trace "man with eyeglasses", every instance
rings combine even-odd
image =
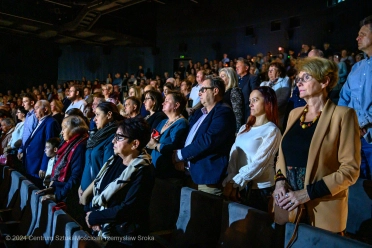
[[[236,119],[233,111],[227,104],[223,103],[223,96],[225,92],[225,88],[224,81],[219,77],[212,77],[204,80],[199,90],[200,101],[204,108],[196,110],[194,114],[194,118],[190,121],[190,130],[183,149],[175,151],[173,155],[173,162],[178,170],[188,170],[194,183],[198,185],[198,190],[217,195],[221,195],[221,180],[225,175],[229,159],[229,153],[235,139]]]
[[[361,164],[360,177],[363,178],[372,179],[372,109],[372,100],[371,96],[372,88],[372,58],[371,60],[372,52],[372,14],[361,21],[361,27],[357,37],[358,49],[365,53],[365,59],[353,65],[351,72],[350,72],[346,81],[341,90],[338,105],[343,106],[347,106],[354,109],[356,111],[360,128],[362,161]]]
[[[47,140],[54,137],[58,137],[61,130],[60,126],[56,120],[51,116],[51,110],[49,102],[45,100],[40,100],[36,102],[34,107],[35,115],[38,121],[37,125],[24,145],[24,154],[25,152],[23,163],[26,170],[26,175],[30,181],[40,188],[43,188],[43,179],[45,175],[47,168],[49,159],[44,152],[45,144]]]

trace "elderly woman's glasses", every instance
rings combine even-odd
[[[306,73],[301,77],[297,77],[295,78],[295,82],[296,84],[300,83],[304,83],[309,81],[314,78],[310,75]]]
[[[125,140],[126,138],[129,139],[129,137],[127,136],[122,135],[118,134],[115,134],[114,139],[114,141],[120,142]]]

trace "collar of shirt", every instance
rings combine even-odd
[[[46,115],[42,117],[39,121],[39,123],[43,122],[44,119],[48,116],[50,115]]]
[[[203,107],[201,110],[203,114],[203,115],[208,114],[208,112],[206,108],[207,107]]]

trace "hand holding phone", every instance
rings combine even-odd
[[[158,140],[160,137],[160,132],[155,129],[154,128],[151,135],[151,139],[152,138],[156,140]]]

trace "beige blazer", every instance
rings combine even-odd
[[[340,232],[346,229],[346,225],[348,210],[348,187],[354,184],[359,176],[361,157],[361,146],[359,128],[356,113],[352,108],[337,106],[330,100],[328,100],[323,110],[310,145],[305,177],[305,186],[314,183],[323,179],[329,190],[331,195],[309,201],[306,204],[307,211],[311,225],[334,232]],[[297,123],[303,111],[304,107],[294,109],[290,112],[286,129],[284,133],[283,138],[291,127]],[[277,160],[276,171],[280,169],[286,176],[286,167],[281,145],[280,145],[278,161]],[[299,136],[299,143],[301,141]]]

